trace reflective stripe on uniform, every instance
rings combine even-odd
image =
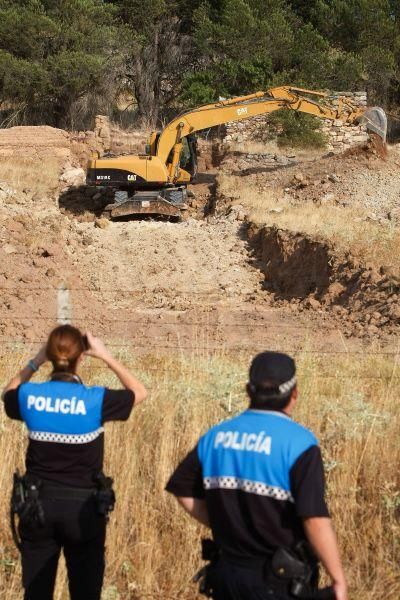
[[[286,500],[294,503],[294,500],[291,493],[279,487],[266,484],[262,482],[228,476],[216,476],[214,477],[205,477],[203,480],[205,490],[219,489],[230,490],[240,490],[245,492],[277,499],[278,500]]]
[[[29,438],[36,441],[51,442],[69,444],[82,444],[91,442],[104,432],[104,428],[102,426],[96,430],[88,433],[82,434],[65,434],[48,432],[36,431],[29,431]]]

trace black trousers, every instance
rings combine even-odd
[[[293,597],[289,595],[286,585],[281,585],[277,582],[269,583],[266,579],[262,568],[254,568],[247,566],[242,566],[222,558],[211,568],[209,574],[209,582],[213,590],[212,598],[215,600],[293,600]]]
[[[98,515],[94,499],[80,500],[72,499],[43,499],[42,500],[45,516],[45,526],[20,523],[19,532],[22,542],[21,550],[23,585],[25,589],[24,600],[52,600],[60,551],[64,552],[67,567],[71,600],[100,600],[105,565],[104,559],[106,523],[105,517]]]

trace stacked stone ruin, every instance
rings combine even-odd
[[[95,119],[95,126],[93,131],[83,131],[70,133],[71,140],[74,145],[75,154],[81,153],[84,160],[89,157],[100,157],[106,154],[111,153],[116,155],[129,153],[134,154],[143,153],[147,136],[147,132],[141,130],[125,131],[112,122],[108,116],[101,115],[97,115]]]
[[[98,115],[95,119],[95,125],[94,130],[74,132],[69,132],[72,153],[81,165],[85,165],[90,157],[99,157],[110,151],[111,143],[110,122],[107,116]]]
[[[328,121],[324,119],[321,123],[321,131],[328,139],[328,149],[336,152],[340,152],[348,148],[367,141],[368,139],[368,133],[365,125],[352,125],[344,123],[340,120]],[[364,90],[360,92],[341,92],[334,95],[329,102],[337,109],[340,97],[351,102],[355,107],[364,108],[367,106],[367,94]]]
[[[346,124],[341,120],[321,120],[320,131],[327,137],[327,149],[336,152],[340,152],[344,150],[367,141],[368,137],[367,131],[365,125],[354,125]],[[271,133],[279,135],[279,130],[271,127],[270,119],[270,115],[263,115],[243,121],[231,122],[226,124],[226,134],[223,141],[227,143],[234,142],[245,142],[258,141],[265,142],[267,138],[271,139]],[[363,108],[367,106],[367,94],[364,90],[359,92],[336,92],[329,97],[329,103],[335,107],[338,106],[339,98],[349,101],[355,106]]]

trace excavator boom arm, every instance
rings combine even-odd
[[[322,98],[327,96],[322,92],[315,92],[308,90],[283,86],[271,89],[266,92],[260,92],[207,105],[185,112],[176,118],[164,128],[159,137],[156,154],[163,163],[167,163],[171,150],[174,149],[172,162],[169,166],[170,181],[176,180],[179,169],[179,157],[182,138],[197,131],[219,125],[228,122],[241,120],[256,116],[270,113],[283,109],[293,110],[326,119],[341,119],[346,122],[354,122],[362,116],[363,112],[350,103],[344,104],[340,101],[337,109],[327,103],[317,102],[306,96],[313,95]]]

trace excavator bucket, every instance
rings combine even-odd
[[[361,122],[365,124],[368,130],[372,132],[377,134],[382,140],[383,144],[387,143],[386,142],[387,130],[387,118],[386,114],[382,108],[378,107],[372,107],[365,112],[360,119]]]

